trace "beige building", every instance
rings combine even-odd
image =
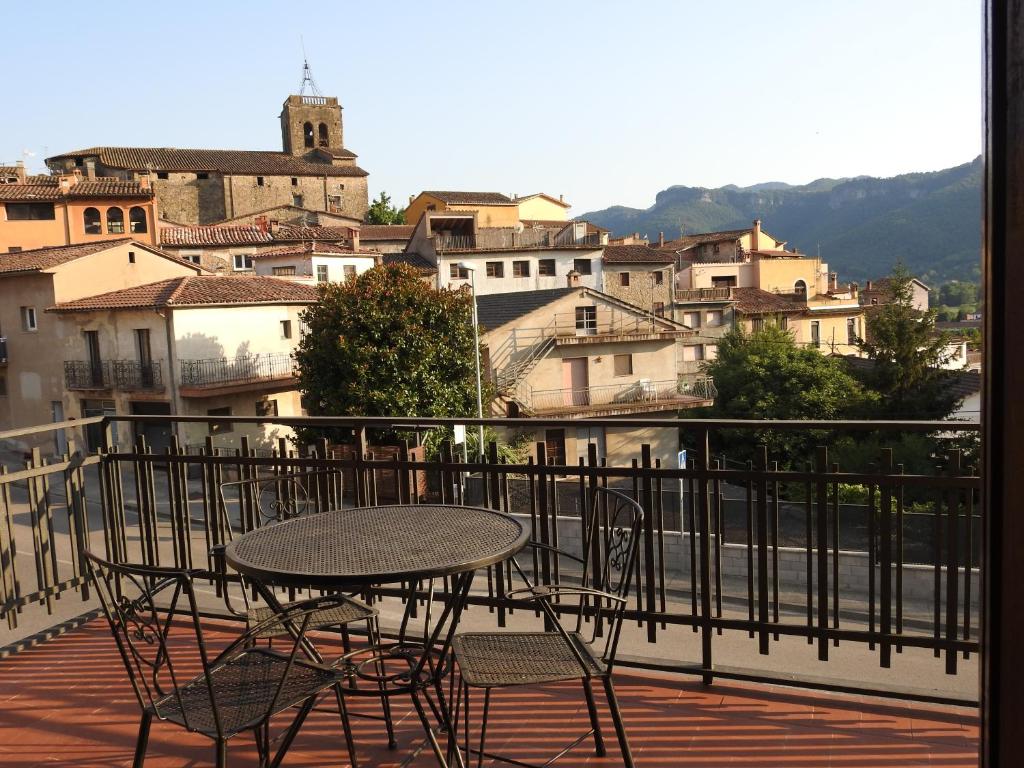
[[[677,430],[604,429],[588,426],[587,418],[672,412],[709,405],[713,399],[713,387],[704,377],[678,377],[676,369],[676,343],[695,333],[679,324],[590,288],[568,288],[480,296],[478,310],[486,351],[484,367],[498,394],[491,406],[493,415],[531,415],[580,420],[578,429],[551,429],[534,439],[545,441],[550,459],[573,463],[587,452],[587,443],[597,443],[599,454],[613,459],[635,455],[636,442],[650,442],[657,457],[674,463],[678,446]]]
[[[709,260],[714,256],[706,254],[684,262],[676,277],[677,310],[683,310],[683,323],[689,319],[685,312],[707,310],[682,308],[680,299],[703,306],[712,301],[731,301],[735,322],[752,332],[770,321],[790,331],[797,344],[816,348],[826,354],[860,354],[855,341],[864,335],[864,317],[856,285],[840,287],[837,277],[821,259],[782,249],[746,250],[742,242],[764,242],[758,221],[750,234],[754,240],[730,239],[728,253],[719,251],[721,261]],[[770,237],[771,244],[782,242]]]
[[[283,104],[281,119],[283,151],[260,151],[101,146],[72,151],[46,159],[52,173],[68,174],[75,171],[136,182],[148,175],[165,219],[190,225],[215,223],[275,207],[289,205],[308,210],[338,214],[361,222],[368,207],[367,172],[355,164],[357,155],[344,146],[341,108],[336,98],[311,95],[290,95]]]
[[[891,301],[891,279],[887,277],[875,280],[868,280],[863,288],[859,291],[858,298],[861,305],[866,306],[884,305]],[[917,278],[911,278],[911,288],[913,296],[912,306],[920,311],[927,311],[929,307],[930,288]]]
[[[62,329],[55,350],[64,366],[63,408],[67,415],[121,414],[211,416],[300,416],[302,411],[291,354],[299,340],[302,311],[316,300],[315,288],[293,281],[261,276],[231,277],[191,275],[56,303],[47,313],[48,320]],[[184,446],[201,446],[210,435],[218,447],[238,447],[244,434],[255,448],[270,448],[278,438],[291,436],[291,431],[279,425],[227,425],[210,422],[179,423],[173,426],[138,427],[155,450],[162,450],[174,436]],[[117,439],[125,441],[138,436],[122,432]]]
[[[751,253],[759,251],[780,251],[785,249],[786,241],[774,237],[761,229],[761,220],[755,220],[750,228],[685,235],[673,240],[666,241],[663,233],[659,233],[658,248],[672,253],[676,255],[681,270],[686,262],[695,263],[701,262],[722,263],[747,260]]]
[[[571,207],[570,203],[566,203],[561,195],[557,198],[543,193],[537,193],[523,196],[514,195],[513,199],[518,207],[519,220],[564,221],[568,220],[568,211]]]
[[[126,289],[160,280],[180,279],[200,273],[199,267],[182,262],[152,247],[132,240],[123,240],[30,250],[0,256],[0,431],[63,420],[67,417],[85,415],[84,411],[69,411],[65,402],[66,346],[73,335],[75,343],[86,343],[90,339],[79,336],[58,317],[45,311],[54,305],[109,291]],[[47,435],[49,443],[41,446],[45,453],[63,452],[63,445]],[[84,405],[85,410],[102,409],[105,398],[101,394]],[[129,377],[138,374],[138,367],[122,373]]]
[[[603,292],[642,308],[656,315],[673,318],[673,287],[675,283],[675,261],[672,255],[643,245],[609,245],[603,249]]]
[[[341,282],[373,268],[381,257],[375,252],[355,251],[349,246],[327,242],[302,242],[259,253],[253,257],[255,275],[270,276],[301,282],[310,285],[329,282]]]
[[[405,221],[412,224],[417,224],[426,212],[450,212],[475,214],[480,227],[496,228],[505,227],[514,228],[519,222],[519,207],[515,201],[503,194],[491,192],[441,191],[425,191],[411,198],[405,210]]]
[[[359,227],[360,240],[364,247],[378,252],[382,254],[404,252],[415,228],[415,225],[378,225],[364,224]]]
[[[477,295],[550,289],[574,285],[596,288],[602,287],[602,247],[599,237],[588,233],[588,222],[563,222],[550,227],[487,227],[480,225],[477,213],[426,212],[419,220],[405,250],[405,255],[413,255],[435,273],[437,288],[458,287],[474,282]],[[464,264],[471,265],[472,270],[464,268]]]
[[[362,250],[358,229],[345,226],[301,226],[262,222],[248,225],[179,226],[162,228],[160,233],[162,250],[201,266],[209,271],[226,275],[243,275],[254,272],[255,257],[265,252],[308,243],[329,243],[353,251]]]

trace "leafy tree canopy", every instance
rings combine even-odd
[[[469,415],[476,413],[474,342],[470,293],[464,289],[439,291],[424,283],[412,268],[402,264],[377,267],[344,282],[319,285],[319,301],[302,314],[307,329],[296,350],[299,385],[311,415],[417,416],[430,417]]]
[[[367,211],[366,220],[367,224],[378,224],[382,225],[405,224],[404,209],[399,209],[392,205],[390,196],[383,191],[381,191],[380,195],[372,201]]]
[[[948,385],[950,373],[940,368],[949,360],[949,335],[935,330],[936,312],[932,310],[921,311],[913,306],[912,276],[903,265],[898,264],[893,271],[889,285],[890,294],[888,302],[872,309],[866,318],[866,339],[859,340],[858,347],[876,364],[862,374],[863,382],[881,396],[877,417],[895,419],[943,419],[953,411],[957,399]]]
[[[715,418],[758,420],[763,419],[806,419],[825,420],[863,417],[873,409],[878,396],[862,387],[847,371],[840,361],[823,355],[814,349],[797,346],[791,333],[771,325],[749,335],[739,326],[720,339],[717,359],[706,364],[706,372],[713,377],[718,393],[709,415]],[[746,460],[753,457],[756,445],[767,444],[772,458],[807,458],[811,447],[820,441],[820,435],[803,431],[765,431],[752,435],[748,430],[734,435],[723,433],[714,450],[727,453],[731,458]]]

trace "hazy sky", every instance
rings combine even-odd
[[[6,108],[0,124],[0,161],[13,162],[27,149],[29,166],[39,170],[44,156],[100,144],[280,150],[279,105],[301,83],[301,35],[316,81],[325,95],[337,95],[345,108],[345,142],[370,174],[370,194],[385,190],[400,201],[424,188],[563,193],[576,214],[614,204],[648,207],[656,192],[675,183],[703,187],[779,180],[801,184],[823,176],[880,175],[939,169],[971,160],[981,149],[981,9],[973,0],[784,0],[780,2],[687,0],[463,2],[215,2],[116,3],[96,1],[4,4],[5,45],[0,50]]]

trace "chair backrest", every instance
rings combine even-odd
[[[603,657],[608,664],[613,662],[617,649],[624,613],[637,568],[640,542],[645,513],[640,504],[622,491],[599,486],[592,494],[591,507],[584,543],[584,563],[582,585],[606,592],[620,599],[612,608],[612,614],[609,620]],[[584,595],[581,599],[576,631],[581,631],[588,607],[602,607],[601,599],[591,600]],[[594,618],[594,633],[591,640],[604,633],[603,619],[599,613]]]
[[[338,470],[325,469],[318,470],[278,473],[262,477],[258,476],[220,483],[218,490],[221,510],[230,533],[232,523],[240,524],[243,530],[250,530],[268,523],[273,523],[332,508],[340,504],[342,473]],[[234,522],[229,512],[230,501],[237,503],[238,517]],[[254,468],[258,473],[259,465]]]
[[[202,630],[190,572],[177,569],[111,563],[87,551],[87,564],[131,684],[141,707],[153,710],[158,717],[163,717],[162,709],[172,708],[181,712],[189,728],[189,710],[180,693],[180,685],[194,678],[196,654],[203,671],[211,702],[214,702],[209,657]],[[215,704],[212,708],[218,731],[220,724]]]

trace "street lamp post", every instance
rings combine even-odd
[[[458,263],[457,267],[468,272],[470,276],[470,282],[472,301],[472,322],[474,330],[474,346],[476,370],[476,389],[478,418],[483,420],[482,393],[479,328],[477,306],[477,301],[475,289],[475,267],[471,262],[463,261]],[[484,427],[482,423],[478,425],[478,452],[481,458],[484,454]]]

